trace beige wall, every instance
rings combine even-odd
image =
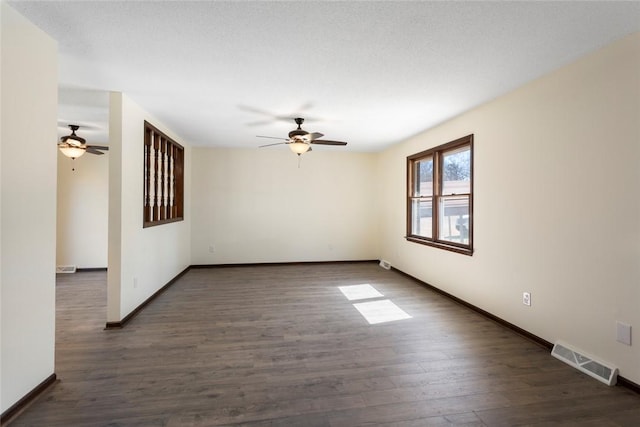
[[[336,148],[318,148],[302,156],[299,169],[297,157],[286,146],[260,149],[215,149],[195,148],[193,159],[193,191],[192,264],[208,264],[319,261],[377,259],[378,253],[376,218],[376,183],[374,178],[375,154],[347,152]]]
[[[636,34],[457,118],[378,154],[318,149],[304,155],[299,169],[296,156],[283,149],[194,149],[124,95],[112,92],[110,99],[108,306],[108,321],[119,321],[189,264],[345,260],[383,258],[403,270],[552,342],[559,338],[619,367],[622,375],[640,384],[639,345],[628,346],[615,342],[616,320],[640,326],[640,168],[640,35]],[[5,410],[54,372],[56,220],[56,151],[57,52],[56,43],[2,2],[1,78],[2,89],[0,249],[1,265],[1,410]],[[475,134],[475,255],[471,257],[405,242],[405,156],[471,133]],[[186,147],[185,222],[142,229],[142,121],[148,120]],[[532,292],[532,307],[521,303],[522,291]],[[17,162],[28,150],[29,162]]]
[[[107,268],[108,193],[108,179],[109,151],[102,155],[86,154],[75,160],[66,157],[58,151],[57,225],[56,260],[56,265],[74,265],[79,268]]]
[[[504,96],[391,148],[381,153],[378,166],[379,186],[382,196],[380,203],[381,256],[398,268],[550,341],[562,340],[594,356],[619,367],[623,376],[640,384],[640,343],[629,346],[616,342],[616,320],[640,327],[640,140],[640,34],[634,34]],[[406,156],[471,133],[475,134],[475,235],[475,254],[470,257],[440,250],[405,241],[405,170]],[[532,293],[532,307],[526,307],[521,303],[523,290]]]
[[[31,390],[54,373],[55,303],[56,168],[57,110],[57,43],[34,26],[5,3],[0,1],[1,26],[1,132],[0,155],[1,162],[0,299],[1,312],[0,357],[0,400],[1,412],[5,411]]]
[[[191,150],[188,144],[164,126],[125,95],[113,91],[110,96],[109,221],[108,287],[107,320],[114,323],[121,320],[154,293],[191,264],[190,243],[190,186]],[[183,221],[142,229],[144,120],[150,122],[185,147],[185,217]]]

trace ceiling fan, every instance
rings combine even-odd
[[[110,148],[106,146],[91,145],[87,144],[85,139],[77,135],[76,136],[76,131],[81,127],[77,125],[68,125],[72,132],[71,135],[63,136],[58,144],[58,147],[65,156],[75,159],[87,153],[100,155],[105,154],[101,151],[106,151]]]
[[[318,139],[324,136],[324,134],[316,132],[309,133],[301,128],[304,118],[295,118],[294,121],[299,126],[288,134],[289,138],[282,138],[257,135],[261,138],[279,139],[284,141],[284,142],[262,145],[259,148],[283,144],[287,144],[291,150],[299,156],[304,153],[311,150],[311,144],[324,145],[345,146],[348,142]]]

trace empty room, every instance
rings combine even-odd
[[[1,1],[0,402],[3,426],[455,426],[636,426],[640,424],[640,350],[636,341],[640,315],[640,2],[220,1]]]

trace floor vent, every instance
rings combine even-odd
[[[62,265],[56,267],[56,273],[75,273],[76,271],[76,266],[74,265]]]
[[[391,269],[391,265],[388,261],[384,260],[381,260],[379,264],[382,268],[389,270]]]
[[[610,386],[615,385],[617,381],[618,368],[607,365],[588,356],[587,356],[563,343],[556,342],[551,353],[554,357],[574,367],[592,377]]]

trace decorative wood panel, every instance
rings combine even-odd
[[[184,202],[184,148],[145,120],[144,125],[144,160],[143,165],[144,169],[143,198],[143,227],[148,227],[183,220]]]

